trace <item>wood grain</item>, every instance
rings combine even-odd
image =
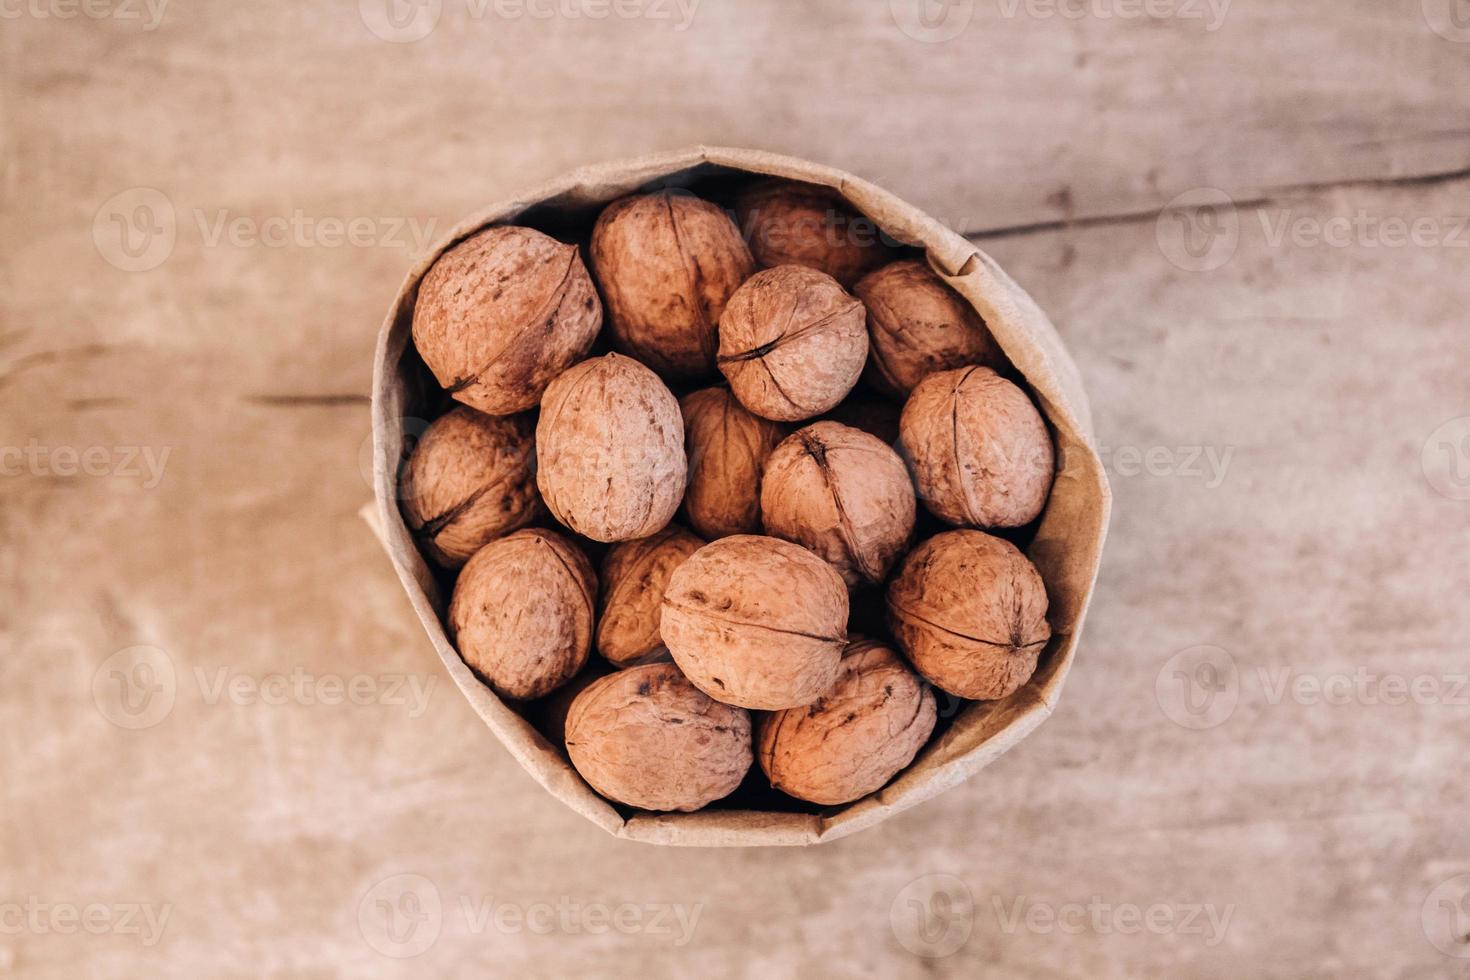
[[[1470,416],[1466,346],[1470,46],[1448,38],[1448,0],[1234,0],[1219,25],[1172,17],[1054,16],[1005,0],[976,0],[963,33],[933,44],[905,35],[888,4],[702,1],[687,28],[650,18],[474,17],[466,0],[445,0],[434,32],[412,44],[379,40],[354,4],[175,2],[154,31],[121,16],[60,18],[26,7],[0,25],[0,234],[0,417],[1,747],[0,902],[171,906],[161,939],[33,926],[0,934],[0,968],[23,976],[466,973],[660,975],[1452,977],[1464,970],[1424,929],[1440,885],[1470,871],[1464,693],[1469,505],[1435,459],[1470,466],[1452,421]],[[487,201],[588,161],[699,142],[763,147],[830,162],[874,180],[977,238],[1053,315],[1085,374],[1117,499],[1103,576],[1071,685],[1047,726],[972,782],[868,832],[805,852],[670,851],[617,844],[527,780],[447,683],[357,508],[366,498],[367,391],[375,325],[419,244]],[[385,958],[368,939],[380,882],[403,873],[431,883],[442,904],[435,943],[417,959]],[[105,662],[139,644],[172,669],[173,707],[150,728],[121,728]],[[1173,657],[1202,645],[1237,679],[1234,711],[1209,729],[1182,727]],[[922,958],[903,929],[933,892],[932,874],[970,894],[969,939],[947,957]],[[546,935],[479,916],[538,904],[580,908]],[[641,927],[593,932],[592,905],[639,908]],[[1125,906],[1168,908],[1169,930],[1119,931]],[[1230,916],[1219,943],[1179,921],[1195,903]],[[1429,678],[1421,702],[1385,703],[1384,677]],[[1196,188],[1217,188],[1235,203],[1212,211],[1164,205]],[[173,247],[151,268],[142,228],[173,229]],[[331,678],[359,681],[364,703],[326,704]],[[653,928],[655,902],[698,916],[686,943],[673,912]],[[1389,244],[1395,221],[1422,222],[1419,242]],[[1109,927],[1068,908],[1106,905]]]

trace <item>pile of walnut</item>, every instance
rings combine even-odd
[[[1050,634],[1043,579],[1016,546],[981,529],[1023,528],[1041,515],[1056,472],[1050,431],[979,316],[923,262],[904,258],[874,235],[853,234],[859,218],[834,191],[767,180],[745,190],[728,210],[681,190],[635,195],[607,205],[591,230],[588,271],[579,248],[525,227],[491,227],[448,249],[422,280],[411,325],[418,353],[458,406],[432,423],[402,470],[403,513],[428,559],[457,574],[446,627],[463,660],[503,698],[532,702],[585,781],[607,798],[641,809],[692,811],[735,792],[755,761],[776,790],[821,806],[843,804],[879,790],[914,759],[936,727],[935,687],[959,699],[1003,699],[1029,680]],[[850,608],[868,605],[884,589],[890,641],[849,636]]]

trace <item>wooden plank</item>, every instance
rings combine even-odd
[[[33,927],[0,934],[0,968],[29,976],[219,972],[222,959],[285,975],[394,973],[358,919],[398,874],[430,882],[441,903],[434,945],[401,971],[661,976],[675,949],[681,975],[1034,976],[1453,976],[1462,961],[1436,949],[1440,888],[1470,870],[1463,705],[1467,508],[1452,477],[1466,398],[1464,231],[1470,55],[1435,0],[1234,0],[1216,31],[1193,18],[1068,17],[978,0],[964,32],[933,44],[904,35],[887,4],[701,3],[687,31],[652,19],[474,19],[463,0],[445,0],[439,25],[417,44],[375,38],[352,1],[306,7],[174,2],[155,31],[118,18],[9,17],[0,32],[5,261],[0,299],[0,440],[23,470],[0,481],[0,749],[4,755],[0,902],[170,906],[160,941]],[[618,843],[550,799],[496,746],[443,676],[385,560],[354,512],[366,498],[367,374],[376,323],[423,230],[576,164],[696,141],[749,144],[829,161],[877,180],[977,238],[1050,311],[1082,367],[1117,493],[1113,533],[1080,656],[1056,713],[1032,738],[967,784],[882,826],[808,852],[665,851]],[[145,272],[93,238],[111,197],[143,185],[159,189],[173,213],[173,249]],[[162,652],[175,699],[153,726],[123,728],[104,663],[138,644]],[[1233,709],[1211,728],[1189,728],[1175,655],[1204,645],[1238,687]],[[265,703],[275,678],[362,678],[365,704]],[[935,887],[969,895],[968,938],[949,954]],[[1234,210],[1156,212],[1183,190],[1224,189]],[[495,923],[496,908],[559,910],[551,935]],[[591,907],[640,909],[641,928],[592,931]],[[1385,703],[1385,678],[1428,679],[1423,703]],[[323,219],[368,221],[367,245],[331,244]],[[103,474],[70,473],[55,449],[96,449]],[[1125,931],[1129,906],[1170,918],[1163,932]],[[1215,938],[1191,905],[1230,919]],[[1429,234],[1391,245],[1396,221]],[[920,908],[933,911],[928,939],[914,940]]]

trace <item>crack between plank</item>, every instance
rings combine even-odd
[[[1277,203],[1285,195],[1321,193],[1342,189],[1395,189],[1436,186],[1470,179],[1470,167],[1453,170],[1395,177],[1347,178],[1337,180],[1296,183],[1270,188],[1265,194],[1231,202],[1236,209],[1259,208]],[[962,237],[972,240],[992,240],[1019,237],[1031,234],[1084,228],[1131,225],[1156,220],[1160,215],[1177,209],[1161,206],[1152,208],[1076,218],[1063,218],[1001,227],[960,232]]]
[[[367,395],[357,394],[262,394],[244,396],[243,400],[250,404],[271,407],[310,407],[317,406],[328,407],[369,404],[370,399]]]

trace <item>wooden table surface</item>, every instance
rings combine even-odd
[[[0,749],[0,976],[531,976],[1462,977],[1470,967],[1469,687],[1470,567],[1470,5],[1464,0],[988,0],[914,1],[431,0],[245,4],[210,0],[16,0],[0,5],[3,285],[0,295]],[[976,238],[1050,311],[1085,376],[1116,497],[1111,539],[1078,661],[1058,712],[1036,735],[959,789],[853,838],[805,851],[670,850],[615,841],[541,792],[489,735],[444,676],[385,558],[360,521],[371,353],[379,317],[418,247],[474,208],[582,163],[701,142],[760,147],[829,162],[877,181]]]

